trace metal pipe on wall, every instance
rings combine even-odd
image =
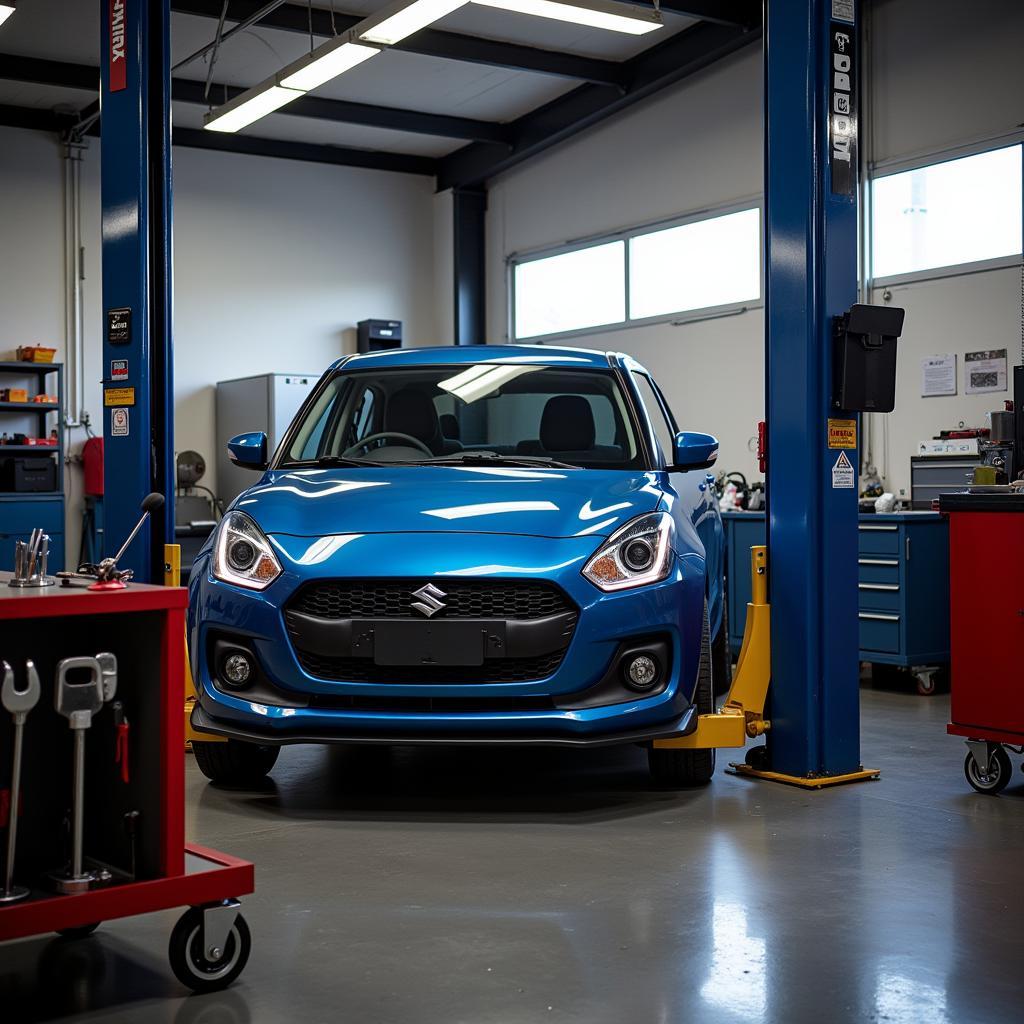
[[[67,140],[64,144],[64,277],[65,299],[65,360],[67,367],[68,394],[65,411],[65,426],[76,427],[80,425],[84,395],[84,383],[83,290],[84,268],[81,221],[81,167],[85,144]]]

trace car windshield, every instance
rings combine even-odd
[[[616,374],[610,370],[584,370],[532,364],[479,363],[465,366],[401,367],[338,373],[317,392],[291,432],[279,465],[472,464],[491,463],[621,469],[642,467],[643,459],[629,407]]]

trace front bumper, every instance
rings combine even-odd
[[[263,593],[247,591],[211,579],[208,555],[199,558],[192,576],[189,622],[190,655],[200,701],[192,723],[199,730],[268,744],[350,742],[409,743],[497,743],[575,745],[640,742],[688,730],[690,701],[698,667],[704,598],[703,559],[693,554],[677,556],[672,575],[662,585],[603,595],[579,574],[595,546],[592,538],[553,539],[501,536],[501,565],[495,565],[495,536],[423,534],[398,539],[387,535],[365,535],[339,548],[330,558],[312,568],[289,560],[292,541],[299,552],[300,538],[274,538],[286,571]],[[550,580],[567,594],[580,611],[574,634],[559,667],[547,678],[509,682],[359,682],[318,678],[303,670],[285,625],[283,609],[297,588],[310,580],[362,576],[371,564],[382,577],[393,563],[395,577],[415,577],[444,584],[444,576]],[[601,683],[617,650],[640,637],[657,635],[670,643],[671,667],[666,687],[655,695],[621,694],[608,703],[573,705],[572,697]],[[272,689],[271,696],[226,691],[213,683],[209,652],[211,636],[226,634],[248,643]],[[431,710],[409,710],[426,699]]]
[[[574,736],[548,732],[531,733],[527,731],[504,733],[500,731],[471,732],[461,731],[448,732],[432,729],[421,731],[368,731],[362,730],[344,731],[334,727],[308,732],[265,730],[226,722],[213,717],[197,704],[191,715],[192,728],[198,732],[264,745],[321,744],[513,746],[594,747],[647,742],[657,739],[691,734],[696,728],[699,717],[694,707],[690,707],[680,716],[660,726],[621,732]]]

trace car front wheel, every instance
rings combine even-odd
[[[680,788],[706,785],[711,780],[715,769],[715,749],[685,749],[657,748],[652,746],[647,750],[650,774],[656,785],[666,788]],[[710,633],[707,608],[705,603],[700,663],[694,702],[697,715],[714,713],[714,700]]]
[[[229,739],[224,742],[217,742],[193,740],[192,747],[197,765],[203,774],[213,782],[240,785],[250,785],[260,783],[274,766],[278,757],[280,748],[276,746],[266,746]]]

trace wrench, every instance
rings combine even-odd
[[[116,656],[110,653],[101,653],[93,657],[74,657],[64,659],[57,664],[54,698],[56,711],[67,718],[74,735],[74,768],[72,826],[72,861],[70,874],[53,876],[59,891],[66,893],[81,892],[110,878],[106,872],[83,871],[83,845],[85,790],[85,731],[91,727],[93,716],[116,694],[117,674]],[[83,672],[88,672],[88,678],[82,682],[75,682],[70,676]]]
[[[3,662],[3,682],[0,688],[0,703],[13,716],[14,730],[13,757],[4,887],[0,895],[0,903],[14,901],[27,895],[29,890],[21,886],[13,886],[13,876],[16,845],[21,773],[23,730],[28,713],[35,707],[40,695],[40,681],[33,662],[29,659],[26,663],[26,687],[22,690],[16,689],[13,670],[7,662]]]

